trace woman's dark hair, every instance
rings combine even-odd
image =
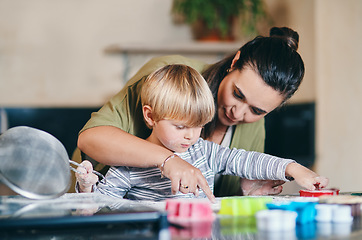
[[[270,29],[270,37],[265,37],[259,36],[250,41],[240,48],[240,56],[232,70],[241,70],[247,67],[252,68],[265,82],[269,86],[284,96],[284,102],[292,96],[298,88],[304,76],[305,70],[303,60],[296,50],[298,49],[299,37],[298,33],[286,27],[279,28],[275,27]],[[221,82],[227,74],[235,55],[234,54],[212,65],[202,74],[208,83],[214,97],[215,103],[217,106],[217,99],[218,89]],[[211,135],[216,125],[217,117],[217,111],[213,121],[206,125],[203,132],[203,137],[206,138]]]

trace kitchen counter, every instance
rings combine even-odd
[[[111,239],[222,239],[284,239],[288,240],[315,239],[362,239],[362,225],[360,216],[355,216],[352,223],[322,223],[313,221],[305,224],[297,224],[294,231],[273,231],[265,232],[257,230],[255,217],[241,217],[216,215],[215,221],[203,222],[192,222],[187,228],[183,228],[178,225],[168,224],[166,219],[165,202],[133,201],[122,199],[117,199],[97,194],[66,194],[59,198],[48,200],[31,200],[18,196],[0,196],[0,239]],[[295,196],[278,196],[272,198],[276,201],[284,201]],[[222,199],[217,199],[217,203],[212,205],[213,212],[217,213]],[[27,217],[34,222],[22,222]],[[11,221],[16,224],[9,227]],[[39,222],[39,215],[44,219]],[[105,214],[99,219],[100,214]],[[144,216],[138,215],[141,212]]]

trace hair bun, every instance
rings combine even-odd
[[[270,37],[277,37],[282,39],[285,40],[289,47],[290,47],[296,51],[297,51],[299,42],[299,34],[291,29],[286,27],[274,27],[270,29],[270,34],[269,32]]]

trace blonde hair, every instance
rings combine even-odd
[[[141,94],[141,98],[142,106],[149,105],[152,109],[152,117],[155,122],[165,119],[169,120],[184,121],[187,127],[203,126],[212,120],[215,112],[215,103],[211,91],[203,77],[194,69],[185,65],[168,65],[157,70],[148,76],[142,87]]]

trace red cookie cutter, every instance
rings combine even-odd
[[[341,190],[337,189],[333,188],[334,189],[329,189],[311,190],[300,190],[299,192],[301,197],[319,197],[325,195],[339,195],[339,191]]]

